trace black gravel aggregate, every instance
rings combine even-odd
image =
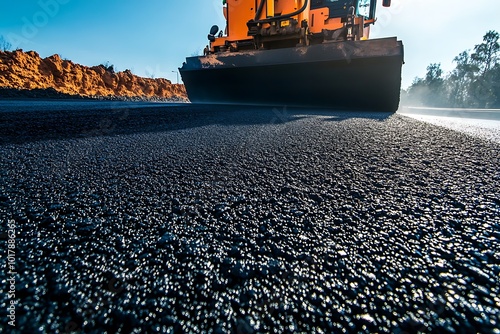
[[[33,108],[0,105],[0,216],[2,224],[2,261],[7,262],[7,224],[15,224],[16,328],[10,327],[4,314],[0,326],[16,332],[229,333],[500,333],[500,145],[394,114],[259,107],[143,104],[76,104]],[[3,288],[7,288],[7,270],[2,266],[0,276]],[[0,296],[3,306],[10,301],[6,292]]]

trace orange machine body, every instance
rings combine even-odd
[[[402,66],[404,62],[404,45],[394,37],[368,40],[370,25],[374,24],[377,0],[221,0],[226,23],[222,30],[216,25],[212,26],[208,35],[209,45],[205,48],[203,56],[188,57],[179,70],[191,103],[224,103],[316,107],[395,112],[399,106]],[[390,0],[382,0],[385,6],[389,6]]]
[[[298,11],[304,6],[307,8],[290,18],[308,27],[306,33],[311,36],[320,35],[326,31],[335,31],[344,28],[346,24],[344,17],[337,17],[331,14],[330,7],[327,5],[311,8],[311,2],[316,0],[227,0],[223,8],[223,13],[226,20],[226,26],[210,44],[210,53],[229,50],[235,51],[239,49],[238,45],[251,45],[256,40],[249,32],[248,22],[275,18],[288,13],[293,13]],[[369,35],[369,26],[375,22],[374,16],[369,16],[355,15],[353,24],[359,27],[357,37],[357,39],[368,39]],[[284,25],[281,28],[288,24],[288,21],[278,21],[270,22],[266,22],[259,24],[259,28],[268,29],[275,25]],[[347,13],[348,7],[347,2],[340,5]],[[360,1],[366,3],[372,1],[372,6],[375,6],[372,0],[364,0]],[[259,45],[253,45],[252,48],[259,48]],[[258,15],[260,5],[262,9]]]

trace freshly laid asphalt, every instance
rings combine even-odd
[[[40,104],[13,102],[0,104],[0,208],[2,261],[7,262],[7,244],[15,243],[15,299],[1,294],[2,306],[16,299],[15,329],[3,315],[0,326],[16,332],[102,332],[313,333],[404,333],[427,332],[460,333],[500,333],[500,144],[467,135],[396,114],[261,107],[68,102]],[[7,269],[2,265],[0,276],[4,292],[9,287]],[[5,230],[15,224],[15,238]]]

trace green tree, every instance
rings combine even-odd
[[[497,62],[491,71],[491,75],[493,79],[492,82],[493,99],[492,99],[490,107],[495,108],[500,108],[500,64]]]
[[[12,44],[5,39],[4,36],[0,35],[0,51],[10,51],[12,48]]]
[[[474,47],[474,52],[471,56],[471,58],[478,67],[480,71],[480,75],[484,75],[488,72],[494,67],[498,60],[498,54],[500,51],[499,37],[500,39],[499,33],[495,31],[488,31],[483,37],[483,43],[479,44]]]
[[[472,63],[476,66],[478,72],[470,86],[470,101],[472,106],[482,108],[487,108],[492,106],[497,98],[494,87],[495,83],[498,79],[495,75],[494,69],[498,63],[498,53],[500,52],[499,37],[500,37],[498,33],[494,31],[488,31],[483,37],[483,43],[479,44],[474,47],[474,52],[471,56]]]
[[[425,79],[426,84],[430,85],[431,86],[438,86],[442,85],[444,80],[442,79],[443,72],[441,68],[441,64],[436,63],[432,63],[434,64],[430,64],[427,68],[427,71]]]
[[[466,107],[470,106],[470,100],[469,91],[472,83],[479,69],[473,62],[468,51],[464,51],[457,56],[453,60],[456,65],[455,69],[449,75],[446,83],[448,90],[448,99],[451,107]]]
[[[412,84],[407,91],[407,102],[414,105],[437,106],[443,106],[446,104],[447,100],[445,92],[445,81],[443,77],[443,72],[441,68],[441,64],[433,63],[428,66],[425,78],[415,78]]]
[[[433,63],[428,66],[425,81],[425,83],[429,89],[429,92],[426,99],[427,105],[434,106],[445,106],[447,103],[447,99],[445,91],[445,81],[443,77],[443,71],[441,68],[441,64],[437,63]]]

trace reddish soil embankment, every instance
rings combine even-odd
[[[161,78],[155,79],[139,77],[126,70],[122,72],[114,72],[102,66],[87,67],[68,60],[62,60],[58,54],[43,59],[34,51],[24,52],[20,49],[12,52],[8,51],[4,52],[0,51],[0,87],[7,88],[25,90],[53,89],[60,93],[86,97],[107,96],[129,98],[134,97],[164,99],[182,101],[187,101],[187,96],[184,86],[180,84],[172,84],[169,80]]]

